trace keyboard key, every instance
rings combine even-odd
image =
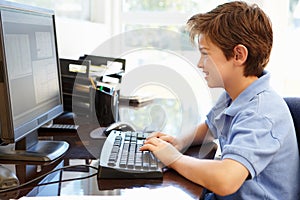
[[[149,152],[147,151],[143,151],[143,167],[144,169],[148,169],[150,167],[149,156]]]
[[[152,153],[149,153],[149,158],[150,168],[155,169],[157,168],[157,160]]]
[[[141,168],[142,167],[143,159],[142,160],[143,153],[141,152],[137,152],[135,156],[135,167],[137,168]]]

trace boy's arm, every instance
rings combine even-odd
[[[214,139],[211,133],[208,128],[207,123],[203,123],[199,125],[198,126],[195,131],[187,135],[185,135],[174,137],[170,135],[160,132],[155,132],[151,134],[148,138],[155,137],[165,141],[171,144],[177,149],[180,151],[184,151],[185,150],[191,146],[198,145],[205,143],[210,142]]]
[[[231,194],[237,191],[245,181],[249,174],[249,172],[247,168],[238,162],[230,159],[218,160],[205,160],[183,155],[178,159],[174,162],[169,165],[169,167],[175,169],[179,173],[188,179],[196,183],[201,185],[211,191],[219,195],[223,196]],[[198,145],[204,143],[211,142],[214,138],[206,123],[203,123],[198,126],[192,145]]]
[[[205,160],[183,155],[178,159],[174,162],[169,165],[169,166],[188,179],[196,183],[201,185],[211,191],[219,195],[224,196],[229,195],[237,191],[245,181],[249,174],[247,168],[238,162],[230,159],[218,160]]]
[[[205,122],[201,124],[197,127],[196,132],[194,136],[193,143],[192,141],[192,146],[195,145],[201,145],[199,144],[210,142],[214,140],[212,139],[214,139],[212,134],[209,129],[207,124]]]
[[[231,159],[217,160],[212,160],[200,159],[184,155],[177,150],[172,144],[157,137],[153,137],[146,140],[144,144],[140,150],[148,150],[152,151],[157,158],[168,167],[172,168],[185,177],[190,180],[198,184],[199,184],[217,194],[223,196],[231,194],[237,191],[245,181],[249,174],[249,172],[247,168],[238,162]]]

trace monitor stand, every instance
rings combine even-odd
[[[24,138],[14,144],[10,144],[6,146],[0,146],[0,160],[15,161],[19,161],[42,162],[48,162],[53,161],[59,158],[64,154],[65,154],[69,147],[68,143],[64,141],[54,141],[38,140],[38,135],[37,130],[29,134]]]

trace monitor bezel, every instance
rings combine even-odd
[[[35,7],[12,2],[1,2],[0,7],[0,38],[1,42],[0,57],[0,71],[2,75],[0,78],[0,93],[4,94],[0,99],[1,104],[0,107],[0,129],[1,131],[0,136],[2,143],[6,143],[6,144],[18,142],[32,132],[36,130],[41,126],[63,113],[63,104],[62,87],[60,71],[58,51],[57,40],[54,11],[38,7]],[[52,108],[52,109],[23,124],[17,128],[14,128],[12,113],[11,111],[12,109],[11,105],[9,87],[10,87],[8,78],[6,58],[5,51],[3,30],[2,23],[1,14],[3,10],[6,10],[31,14],[40,15],[44,16],[51,17],[54,35],[55,51],[59,84],[59,90],[60,104]]]

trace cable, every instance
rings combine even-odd
[[[86,167],[91,168],[97,170],[98,170],[98,168],[90,165],[71,165],[69,166],[65,166],[58,169],[56,169],[41,175],[33,179],[18,186],[1,190],[0,189],[0,194],[3,193],[15,190],[20,189],[28,185],[45,177],[49,175],[58,171],[62,171],[62,170],[71,168],[76,167]],[[97,175],[98,172],[97,172],[90,175],[82,177],[75,178],[63,180],[55,181],[46,183],[42,183],[35,185],[35,187],[52,184],[63,182],[78,180],[89,178],[94,176]]]
[[[41,183],[37,185],[36,186],[36,187],[41,186],[52,184],[60,183],[65,182],[71,181],[80,180],[93,177],[94,176],[98,174],[98,172],[94,173],[90,175],[82,177],[75,178],[58,181],[56,181],[45,183]]]

